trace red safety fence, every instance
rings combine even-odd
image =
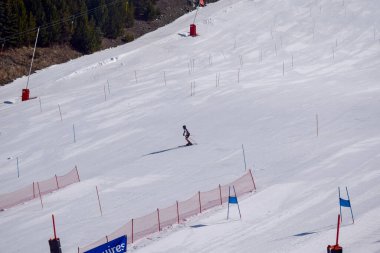
[[[79,175],[77,167],[76,167],[63,176],[59,176],[55,175],[53,178],[38,182],[34,182],[30,185],[18,190],[13,192],[0,195],[0,210],[4,210],[19,204],[24,203],[31,200],[52,192],[72,184],[80,181]]]
[[[178,201],[173,205],[163,209],[159,209],[149,214],[139,218],[133,219],[111,234],[104,237],[99,240],[88,245],[82,248],[78,247],[78,253],[83,253],[100,245],[124,235],[128,236],[128,245],[155,232],[159,232],[164,228],[181,222],[192,216],[199,214],[206,210],[217,206],[227,202],[229,195],[229,186],[234,186],[236,190],[236,195],[239,196],[256,190],[255,184],[251,170],[249,172],[231,183],[223,186],[220,185],[215,189],[205,192],[199,192],[187,200],[179,202]]]

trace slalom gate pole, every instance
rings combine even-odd
[[[52,214],[53,229],[54,233],[54,239],[49,239],[49,243],[50,253],[62,253],[61,245],[60,240],[57,236],[56,229],[54,214]]]
[[[318,114],[316,114],[316,130],[317,138],[319,135],[319,123]]]
[[[352,217],[353,225],[354,223],[354,218],[353,214],[352,207],[349,195],[347,187],[346,188],[346,189],[348,200],[350,204],[350,209]]]
[[[61,123],[63,121],[61,109],[60,105],[58,103],[59,114],[60,112]]]
[[[76,143],[76,137],[75,128],[75,124],[73,124],[73,133],[74,143]]]
[[[338,217],[338,221],[337,230],[336,241],[336,245],[339,245],[339,236],[340,224],[340,219],[341,221],[340,217],[341,218],[339,214]]]
[[[52,214],[53,229],[54,233],[54,237],[55,241],[57,238],[56,234],[56,230],[55,221],[54,214]]]
[[[239,204],[238,200],[237,203],[239,212],[240,220],[241,218],[241,213],[239,205]],[[236,199],[237,199],[237,196],[234,185],[233,187],[234,191]]]
[[[102,213],[102,209],[99,195],[98,188],[96,185],[96,189],[98,200],[98,202],[100,210],[101,216],[104,215]]]
[[[230,187],[229,185],[229,189],[228,200],[228,206],[227,219],[228,221],[229,215],[229,210],[230,202],[229,204],[230,192]]]
[[[341,197],[340,192],[340,187],[338,187],[339,201],[340,215],[339,216],[342,222],[342,217],[341,206],[340,201]]]

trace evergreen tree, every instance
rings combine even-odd
[[[159,13],[159,11],[157,7],[155,7],[155,1],[153,0],[130,0],[131,3],[133,3],[135,10],[135,18],[141,20],[151,20],[155,18]]]
[[[0,41],[2,44],[3,38],[6,35],[2,35],[4,34],[5,22],[6,18],[5,9],[5,3],[4,1],[0,1]]]
[[[133,27],[134,23],[134,14],[135,10],[134,6],[132,2],[128,2],[127,4],[126,17],[126,27],[128,28]]]
[[[17,0],[12,2],[14,6],[13,7],[14,10],[18,16],[17,29],[19,34],[17,40],[17,46],[21,46],[26,44],[28,36],[27,35],[25,32],[27,30],[28,26],[28,18],[26,13],[26,9],[23,1],[21,0]]]
[[[69,42],[78,50],[85,53],[90,53],[100,47],[101,36],[103,36],[114,39],[122,35],[125,27],[132,27],[134,23],[134,17],[138,12],[142,19],[151,19],[157,14],[157,10],[154,4],[157,0],[0,0],[0,47],[4,38],[8,47],[30,45],[34,44],[37,27],[41,27],[38,42],[38,46],[49,46],[57,43],[64,44]]]
[[[2,31],[2,35],[6,40],[5,46],[17,46],[19,41],[18,38],[17,34],[19,30],[18,27],[19,24],[17,14],[17,4],[12,0],[3,0],[4,8],[3,13],[4,17],[2,21],[3,23]]]
[[[60,28],[58,24],[56,23],[59,21],[59,17],[57,8],[54,0],[42,0],[43,14],[43,19],[40,25],[40,26],[44,27],[45,25],[45,28],[41,30],[41,32],[39,40],[39,44],[42,46],[48,46],[52,44],[53,43],[58,41],[60,32]],[[52,25],[49,25],[46,27],[47,23]],[[55,25],[52,24],[55,23]]]
[[[37,35],[33,32],[31,32],[31,31],[35,31],[36,27],[36,20],[34,16],[31,12],[29,12],[28,17],[28,31],[30,31],[26,35],[26,45],[30,46],[35,40],[35,35]]]
[[[105,0],[87,0],[87,8],[94,11],[90,13],[89,18],[94,18],[96,27],[100,29],[102,32],[104,31],[106,27],[106,23],[108,18],[108,8],[106,4]]]
[[[56,0],[56,7],[58,11],[59,9],[59,18],[62,22],[58,24],[57,24],[59,31],[58,38],[57,36],[57,41],[61,44],[63,44],[69,42],[71,38],[73,32],[72,29],[72,23],[71,12],[67,3],[69,1],[65,0]]]
[[[114,1],[110,0],[108,7],[108,14],[105,26],[103,30],[105,36],[113,39],[122,34],[122,29],[123,29],[125,25],[127,10],[127,5],[126,0],[118,1]]]
[[[75,29],[71,41],[72,46],[79,51],[86,54],[91,53],[98,49],[100,45],[100,36],[96,33],[95,28],[95,22],[92,18],[92,22],[89,22],[87,15],[82,15],[76,19]],[[81,6],[80,13],[87,13],[87,8],[83,0]]]

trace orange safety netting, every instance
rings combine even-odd
[[[53,178],[38,182],[34,182],[30,185],[18,190],[13,192],[0,195],[0,211],[28,201],[39,197],[52,192],[69,185],[80,181],[77,166],[68,173],[62,176],[54,176]]]
[[[164,228],[181,222],[192,216],[196,215],[206,210],[227,202],[229,195],[229,187],[234,186],[237,197],[257,189],[250,169],[249,172],[231,183],[223,186],[220,185],[215,189],[205,192],[199,192],[187,200],[178,202],[175,204],[166,208],[159,209],[149,214],[139,218],[133,219],[109,235],[82,248],[78,248],[78,253],[83,253],[114,239],[126,235],[128,238],[128,244],[132,243],[139,239],[143,238],[152,233],[161,231]]]

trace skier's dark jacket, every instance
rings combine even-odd
[[[184,129],[183,137],[184,135],[187,139],[190,135],[190,132],[185,128]]]

